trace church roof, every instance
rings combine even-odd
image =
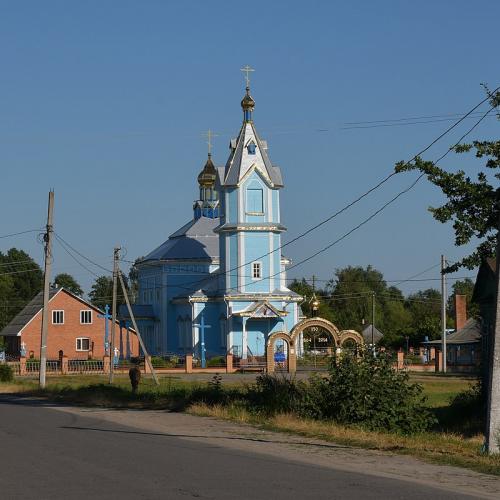
[[[144,257],[143,261],[154,260],[208,260],[212,261],[219,259],[219,240],[218,235],[213,232],[213,229],[219,225],[219,219],[215,218],[201,217],[192,220],[176,231],[167,240],[154,250]]]
[[[237,139],[232,139],[230,143],[230,148],[231,152],[226,164],[224,174],[223,185],[228,186],[238,185],[248,171],[254,167],[261,171],[262,173],[274,187],[283,187],[283,182],[280,167],[273,166],[267,153],[267,145],[266,141],[261,140],[252,121],[246,121],[243,125]],[[255,154],[250,154],[247,148],[253,142],[255,145]]]

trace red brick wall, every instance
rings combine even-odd
[[[60,290],[49,303],[49,312],[47,354],[47,359],[58,359],[60,349],[70,359],[102,358],[104,354],[104,340],[105,326],[103,318],[98,318],[98,311],[92,308],[63,290]],[[21,341],[26,344],[25,348],[27,358],[32,351],[35,358],[39,359],[40,351],[41,323],[42,315],[40,311],[23,330],[21,336]],[[139,352],[137,335],[122,329],[121,333],[118,323],[115,329],[116,340],[115,344],[118,348],[122,356],[127,357],[127,336],[131,356],[137,356]],[[90,351],[76,351],[76,341],[77,337],[85,337],[90,339]],[[92,310],[92,324],[80,324],[80,310]],[[52,324],[52,310],[64,310],[64,324]],[[111,334],[111,321],[109,321],[109,334]]]

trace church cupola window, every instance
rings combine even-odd
[[[247,213],[254,214],[263,214],[264,210],[263,201],[263,192],[262,188],[248,188],[246,193],[247,203]]]
[[[247,150],[249,155],[255,155],[256,153],[256,145],[254,141],[252,140],[247,146]]]

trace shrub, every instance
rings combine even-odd
[[[333,358],[326,378],[312,377],[305,406],[303,412],[315,418],[325,418],[332,419],[342,424],[357,424],[371,430],[379,430],[406,433],[426,431],[436,420],[425,406],[425,398],[422,394],[422,387],[418,384],[410,383],[408,373],[394,371],[390,357],[382,354],[375,358],[366,351],[360,357],[345,355]]]
[[[250,411],[254,411],[271,415],[278,413],[301,413],[303,407],[304,401],[307,397],[307,391],[308,387],[306,383],[298,381],[294,378],[283,375],[270,375],[266,374],[257,377],[256,383],[248,388],[247,397]]]
[[[154,368],[173,368],[177,365],[177,361],[176,359],[172,359],[168,360],[162,357],[158,356],[155,356],[151,357],[151,362]]]
[[[207,362],[207,367],[224,367],[226,364],[226,360],[225,356],[217,356],[210,358]]]
[[[6,364],[0,364],[0,382],[9,382],[13,380],[14,378],[12,367]]]

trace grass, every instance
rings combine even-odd
[[[161,377],[158,388],[149,377],[143,377],[138,394],[132,394],[127,376],[117,375],[113,385],[108,385],[108,377],[102,375],[49,377],[46,390],[40,390],[35,379],[18,379],[11,383],[0,383],[0,393],[21,393],[25,395],[39,396],[80,405],[121,408],[166,409],[174,411],[187,411],[193,414],[252,424],[261,428],[330,441],[340,444],[394,453],[410,455],[432,462],[459,466],[485,473],[500,475],[500,456],[489,456],[480,452],[484,437],[478,432],[477,423],[464,422],[461,415],[449,412],[449,402],[455,395],[469,387],[475,380],[464,377],[412,376],[412,381],[422,383],[429,405],[441,422],[433,431],[409,436],[390,433],[367,431],[357,427],[344,426],[328,421],[317,421],[289,415],[264,416],[249,412],[237,399],[243,399],[246,384],[236,377],[224,376],[224,390],[203,382],[187,381],[175,376]],[[222,396],[224,404],[220,404]]]
[[[212,406],[202,403],[197,403],[189,406],[189,413],[200,416],[206,416],[254,425],[262,429],[281,432],[334,442],[339,444],[374,450],[414,456],[429,462],[464,467],[479,472],[496,475],[500,475],[500,455],[491,456],[480,453],[483,440],[482,435],[466,438],[458,434],[429,432],[416,435],[406,436],[397,434],[368,431],[355,427],[344,426],[331,422],[322,422],[297,417],[293,415],[283,414],[274,416],[261,416],[249,413],[244,407],[236,405],[224,406],[217,405]]]

